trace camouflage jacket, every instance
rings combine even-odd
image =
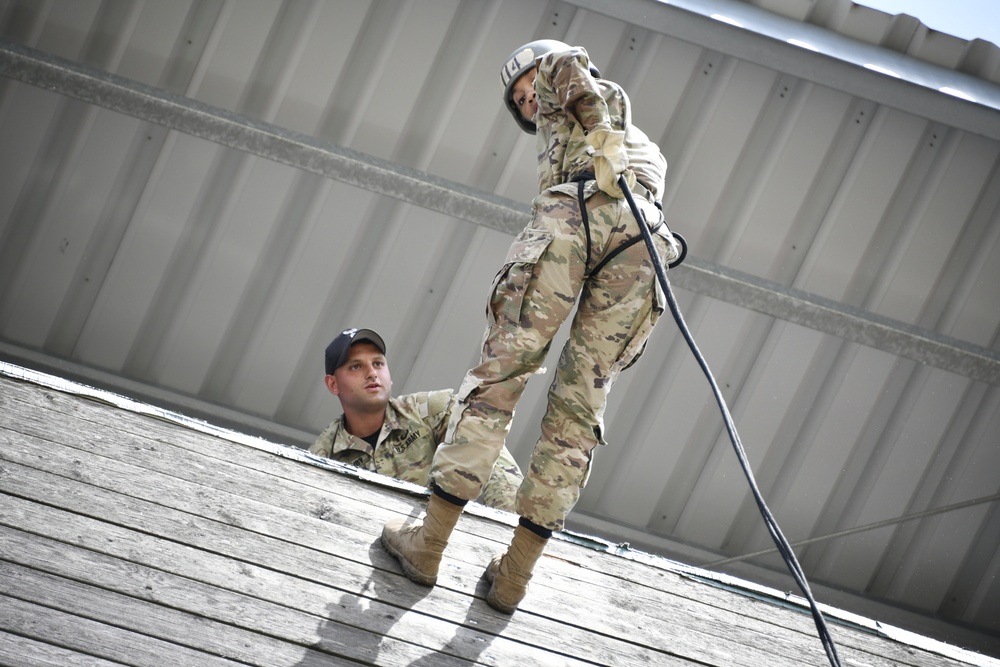
[[[534,86],[538,110],[534,119],[537,127],[538,173],[540,192],[571,181],[580,174],[594,172],[593,160],[587,150],[585,134],[598,127],[626,132],[625,146],[629,156],[629,166],[634,172],[638,181],[646,187],[657,201],[662,200],[667,163],[657,146],[640,130],[632,125],[630,101],[623,89],[614,82],[594,77],[590,71],[591,64],[586,50],[580,47],[572,47],[566,51],[547,53],[538,60]]]
[[[366,441],[347,432],[343,415],[328,426],[309,449],[311,453],[413,483],[426,486],[435,450],[444,436],[456,400],[451,389],[405,395],[391,398],[386,408],[385,419],[375,447],[370,446]],[[481,501],[488,506],[514,512],[514,502],[523,474],[505,446],[482,493]]]

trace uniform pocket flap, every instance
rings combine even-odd
[[[511,245],[504,263],[506,265],[522,263],[527,264],[533,264],[537,262],[554,237],[553,233],[546,230],[527,228],[520,232]]]

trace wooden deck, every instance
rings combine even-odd
[[[801,609],[715,584],[670,561],[623,557],[578,540],[554,539],[540,563],[528,596],[514,616],[500,615],[485,605],[481,569],[509,540],[513,516],[471,505],[453,538],[436,588],[424,588],[407,581],[377,542],[383,522],[397,515],[418,516],[424,500],[407,485],[378,483],[376,476],[338,473],[310,460],[299,449],[241,441],[21,379],[0,378],[0,665],[312,666],[327,665],[692,665],[792,667],[828,664],[809,615]],[[843,665],[1000,665],[998,661],[948,647],[918,648],[830,619]]]

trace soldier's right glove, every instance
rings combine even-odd
[[[594,160],[595,177],[599,188],[611,197],[620,199],[625,196],[618,184],[618,176],[624,172],[630,189],[635,185],[636,179],[634,173],[627,169],[629,163],[627,151],[624,146],[625,132],[612,130],[604,127],[599,127],[590,131],[586,136],[586,140]]]

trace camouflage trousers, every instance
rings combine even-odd
[[[575,183],[547,189],[533,201],[533,221],[517,236],[496,279],[487,310],[488,325],[484,337],[480,364],[469,370],[458,392],[459,406],[453,411],[444,442],[436,451],[430,477],[443,490],[461,498],[477,498],[505,442],[516,405],[529,377],[539,369],[557,332],[580,300],[547,397],[547,407],[526,474],[517,492],[517,513],[543,527],[560,531],[588,478],[594,448],[603,442],[603,419],[608,393],[619,373],[639,357],[665,302],[642,238],[604,263],[613,252],[641,232],[625,201],[613,199],[588,182],[585,195],[588,226],[583,222]],[[664,262],[677,256],[665,225],[661,225],[653,239]],[[645,198],[634,197],[651,226],[661,219],[659,210]]]

